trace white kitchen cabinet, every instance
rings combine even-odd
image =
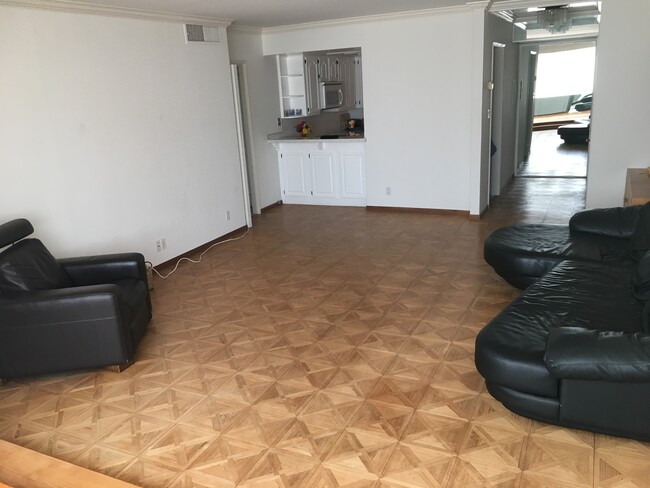
[[[355,75],[356,71],[355,58],[348,56],[342,56],[339,60],[339,74],[343,89],[344,99],[342,110],[349,110],[356,107],[356,99],[355,92],[356,88]]]
[[[364,142],[317,142],[296,140],[291,142],[274,143],[279,152],[282,198],[283,203],[291,204],[331,205],[346,206],[366,206],[365,183]]]
[[[340,60],[338,56],[328,56],[324,57],[328,67],[328,71],[326,81],[342,81],[341,77],[340,66]]]
[[[365,169],[363,152],[352,146],[349,151],[345,146],[341,151],[339,157],[341,172],[341,197],[353,199],[361,199],[365,198]]]
[[[320,74],[319,70],[320,62],[319,57],[315,54],[309,53],[305,53],[303,59],[305,78],[306,100],[306,115],[316,115],[320,114],[319,95],[319,88]]]
[[[281,113],[281,118],[296,118],[320,114],[320,83],[326,81],[336,81],[341,82],[344,96],[343,104],[339,111],[344,111],[363,106],[362,91],[361,57],[350,54],[334,55],[328,55],[324,52],[311,52],[309,53],[297,53],[277,55],[277,63]]]
[[[337,198],[337,184],[339,179],[337,173],[337,154],[321,150],[310,151],[309,157],[311,160],[312,182],[312,195],[316,198]]]
[[[308,153],[301,151],[296,151],[297,148],[290,148],[282,154],[280,165],[283,190],[283,194],[289,197],[308,197],[311,193],[311,166]]]
[[[307,104],[303,55],[300,53],[296,54],[288,54],[278,55],[276,59],[277,64],[280,100],[281,114],[282,118],[301,117],[307,115]]]
[[[355,83],[355,108],[363,108],[363,81],[361,59],[361,55],[354,57],[355,69],[354,77]]]

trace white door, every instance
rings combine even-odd
[[[349,154],[341,153],[341,171],[342,175],[341,182],[342,182],[341,195],[344,198],[365,198],[365,175],[364,158],[362,154]]]
[[[280,155],[280,162],[282,170],[283,188],[283,196],[298,196],[305,197],[311,195],[311,178],[310,165],[308,153],[298,152],[289,153],[283,152]]]
[[[312,174],[312,193],[314,197],[321,198],[333,198],[337,197],[337,190],[336,183],[338,179],[336,171],[336,155],[333,153],[319,152],[311,152]]]

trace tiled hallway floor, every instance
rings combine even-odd
[[[478,331],[519,293],[482,262],[482,241],[491,229],[509,222],[563,222],[584,204],[583,188],[569,180],[539,184],[529,179],[515,181],[480,222],[463,216],[420,214],[331,207],[281,206],[255,219],[255,226],[245,238],[213,248],[201,265],[183,265],[166,282],[156,278],[153,295],[155,315],[132,367],[121,374],[96,371],[12,381],[0,388],[0,438],[145,487],[460,487],[641,487],[650,485],[650,445],[537,423],[508,412],[487,393],[473,362],[474,339]]]

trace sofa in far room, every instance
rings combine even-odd
[[[584,121],[577,121],[573,123],[559,126],[557,130],[557,133],[566,144],[588,144],[590,133],[590,123],[589,119]]]
[[[649,237],[650,206],[591,210],[575,214],[569,226],[513,226],[495,231],[485,242],[485,257],[500,275],[526,290],[481,330],[476,339],[475,362],[489,392],[513,412],[542,422],[650,441],[650,310],[650,266]]]

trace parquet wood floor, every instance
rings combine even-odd
[[[482,241],[491,229],[511,222],[564,222],[584,205],[584,180],[524,180],[516,181],[480,222],[456,215],[374,212],[356,208],[281,206],[255,219],[255,226],[244,239],[212,249],[200,265],[183,265],[166,282],[156,278],[153,298],[155,314],[132,367],[123,372],[91,371],[10,381],[0,389],[0,438],[136,485],[155,488],[274,487],[332,488],[337,487],[409,488],[422,487],[650,487],[650,445],[541,424],[510,413],[488,394],[472,360],[476,332],[518,294],[482,261]]]

